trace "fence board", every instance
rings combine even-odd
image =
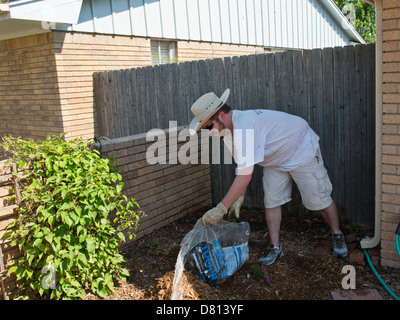
[[[333,48],[326,48],[322,50],[322,90],[323,94],[322,101],[323,106],[322,106],[321,110],[323,110],[322,119],[323,130],[320,138],[321,138],[324,143],[324,163],[330,176],[334,175],[334,160],[335,156],[334,151],[334,142],[335,138],[334,133],[334,126],[330,124],[332,124],[332,120],[334,116],[333,93]]]
[[[333,57],[333,88],[334,92],[333,97],[333,105],[335,106],[334,119],[335,124],[334,127],[335,132],[334,157],[334,176],[331,176],[332,182],[334,186],[333,192],[333,196],[337,203],[339,212],[344,210],[343,201],[344,203],[344,196],[342,192],[337,192],[344,189],[344,148],[343,138],[344,132],[344,119],[343,74],[344,70],[343,63],[343,48],[334,48]]]
[[[302,64],[303,76],[302,80],[303,86],[305,104],[304,104],[302,112],[302,116],[308,123],[312,123],[312,94],[313,90],[312,85],[312,51],[304,51],[303,54]]]
[[[275,96],[275,64],[274,62],[275,58],[275,54],[267,54],[265,58],[266,58],[265,63],[265,67],[266,77],[265,81],[266,89],[266,106],[271,109],[274,109],[276,105]]]
[[[354,48],[350,47],[344,47],[344,67],[345,65],[344,74],[344,107],[345,135],[344,139],[345,149],[344,159],[345,165],[345,200],[344,202],[345,210],[354,214],[355,216],[355,202],[352,201],[355,193],[355,184],[353,179],[354,167],[354,155],[355,137],[356,119],[353,119],[354,111],[353,87],[355,79],[354,58]]]
[[[303,78],[302,57],[302,53],[299,51],[295,51],[292,56],[293,60],[293,100],[294,104],[293,113],[303,118],[303,110],[305,110],[306,102],[304,99],[305,98],[303,86]]]
[[[241,99],[242,93],[240,89],[241,84],[239,57],[235,56],[237,57],[232,57],[232,85],[231,90],[232,98],[233,99],[229,98],[229,103],[231,103],[236,108],[240,109],[241,105]]]
[[[333,193],[340,215],[359,223],[369,225],[373,224],[374,209],[375,109],[375,45],[370,45],[354,46],[274,53],[187,62],[183,63],[95,73],[94,83],[99,135],[113,138],[146,132],[154,128],[168,129],[169,121],[177,121],[178,126],[187,125],[192,119],[190,105],[203,94],[213,90],[219,96],[227,87],[232,90],[227,104],[239,110],[262,108],[285,111],[305,118],[320,137],[320,144],[326,166],[334,187]],[[228,190],[234,178],[234,164],[211,165],[213,202],[218,203]],[[263,207],[262,168],[256,167],[253,179],[247,191],[245,205],[249,207]],[[299,210],[300,197],[295,188],[292,204],[288,206],[289,210]],[[222,159],[224,150],[222,143],[219,147]]]

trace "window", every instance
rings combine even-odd
[[[161,64],[165,64],[172,63],[176,62],[176,43],[174,42],[158,41],[153,41],[152,39],[151,44],[151,60],[153,65]]]

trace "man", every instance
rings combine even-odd
[[[191,110],[195,117],[190,124],[190,129],[193,135],[200,129],[205,129],[221,139],[231,148],[237,167],[236,176],[228,192],[218,205],[205,213],[202,218],[204,225],[210,224],[216,225],[230,209],[230,213],[235,213],[237,217],[244,198],[245,191],[252,177],[253,168],[256,163],[263,167],[263,179],[265,214],[267,224],[270,237],[270,243],[264,256],[259,259],[259,263],[270,265],[283,255],[282,246],[279,239],[279,233],[282,216],[281,206],[291,200],[292,180],[296,183],[301,194],[303,205],[309,210],[320,211],[323,217],[330,227],[333,241],[333,255],[337,257],[345,257],[348,253],[343,234],[340,230],[336,206],[331,197],[332,186],[323,163],[319,146],[319,138],[304,119],[282,112],[270,110],[248,110],[244,111],[232,110],[226,103],[230,92],[228,88],[219,99],[212,91],[201,97],[192,105]]]

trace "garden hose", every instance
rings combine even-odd
[[[372,262],[367,252],[367,250],[363,249],[363,251],[371,268],[373,272],[377,278],[381,283],[388,293],[396,300],[400,300],[400,299],[387,285],[379,275],[376,270],[372,263]]]
[[[396,300],[400,300],[400,299],[387,285],[382,279],[377,272],[375,268],[372,263],[372,262],[368,254],[367,250],[363,249],[363,251],[371,268],[373,272],[377,278],[381,283],[388,293]],[[396,249],[400,259],[400,247],[399,242],[400,226],[400,222],[399,224],[395,233],[396,233],[395,239]]]

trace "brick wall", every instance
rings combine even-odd
[[[59,98],[53,40],[52,33],[44,34],[3,41],[0,42],[0,136],[7,134],[25,137],[42,138],[49,134],[58,134],[62,128],[62,121]]]
[[[57,67],[57,77],[58,81],[61,111],[63,119],[63,130],[68,133],[68,138],[79,137],[91,138],[95,135],[96,119],[94,108],[93,75],[94,71],[100,71],[130,68],[143,66],[151,64],[150,53],[150,39],[121,36],[62,32],[54,32],[55,59]]]
[[[146,140],[146,134],[140,134],[101,142],[101,153],[118,160],[119,165],[125,186],[125,194],[136,199],[146,215],[141,221],[136,237],[141,237],[186,215],[211,205],[211,195],[210,168],[208,164],[201,164],[203,161],[197,160],[198,164],[180,164],[178,160],[176,164],[171,164],[167,155],[167,164],[149,164],[146,158],[146,152],[148,147],[156,142]],[[178,151],[187,142],[180,142],[176,145]],[[166,151],[168,156],[168,145],[170,141],[166,140]],[[199,141],[198,151],[201,147]],[[179,133],[181,128],[177,128]],[[169,137],[168,132],[165,137]],[[197,158],[195,154],[193,158]]]
[[[383,126],[382,167],[382,223],[381,246],[381,264],[385,266],[400,267],[400,261],[395,249],[395,231],[400,220],[400,1],[396,0],[383,0],[383,20],[382,24],[383,34],[382,42],[383,52],[382,88],[383,96]]]

